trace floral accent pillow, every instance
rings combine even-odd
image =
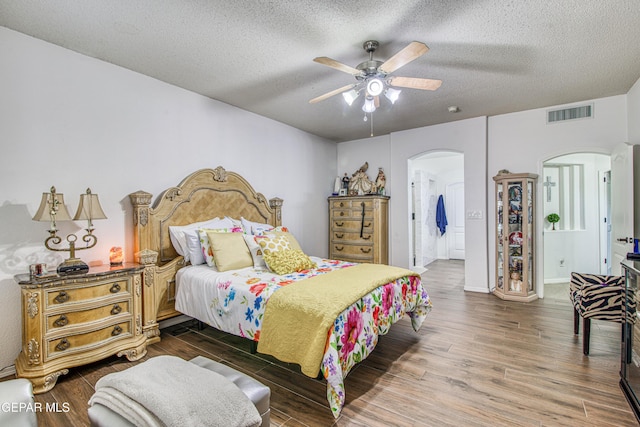
[[[238,232],[242,233],[243,231],[241,227],[233,227],[229,228],[224,228],[210,229],[204,228],[198,229],[198,233],[202,250],[203,256],[205,261],[209,267],[213,267],[216,265],[215,263],[213,247],[211,246],[209,238],[207,234],[208,232],[217,233],[228,233],[232,232],[234,233]]]
[[[255,269],[260,270],[267,270],[267,266],[264,260],[262,249],[256,241],[256,236],[248,234],[242,234],[253,260],[253,264]]]
[[[271,271],[279,275],[283,275],[307,269],[317,268],[317,266],[309,257],[300,250],[287,249],[287,250],[274,251],[264,254],[264,260]]]

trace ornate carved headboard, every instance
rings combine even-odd
[[[267,223],[277,226],[281,224],[281,213],[282,199],[274,198],[268,201],[261,193],[257,193],[253,188],[242,176],[218,166],[214,169],[201,169],[188,176],[177,185],[162,192],[156,200],[155,204],[151,206],[152,194],[140,190],[129,195],[134,211],[134,244],[137,262],[145,265],[143,303],[143,329],[148,339],[152,342],[159,341],[158,321],[181,314],[174,309],[175,282],[175,274],[184,264],[183,257],[176,253],[171,243],[169,235],[169,226],[189,224],[210,219],[217,216],[221,218],[227,216],[238,219],[243,217],[251,221]]]

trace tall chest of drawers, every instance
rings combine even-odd
[[[362,263],[375,263],[388,264],[388,196],[371,196],[345,196],[329,197],[329,258]]]
[[[43,393],[54,387],[59,376],[67,374],[69,368],[86,364],[114,355],[125,356],[131,361],[141,359],[146,353],[146,338],[142,331],[142,296],[143,266],[136,264],[125,264],[124,266],[91,268],[87,274],[41,278],[32,278],[28,275],[16,275],[16,280],[21,287],[22,319],[22,349],[15,363],[17,377],[30,379],[35,393]]]

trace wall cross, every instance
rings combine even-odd
[[[543,185],[547,188],[547,201],[550,202],[551,200],[551,187],[557,186],[556,185],[556,183],[551,181],[551,177],[549,176],[547,176],[545,181]]]

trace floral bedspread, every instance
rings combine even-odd
[[[186,267],[180,270],[177,277],[176,309],[223,331],[258,341],[266,304],[270,296],[282,286],[334,270],[353,266],[354,263],[311,257],[317,268],[282,276],[249,268],[220,273],[205,266]],[[391,325],[402,318],[406,312],[410,316],[414,330],[418,330],[431,308],[431,301],[418,276],[407,276],[379,287],[352,305],[338,316],[328,334],[327,344],[321,367],[322,374],[327,379],[327,398],[334,416],[338,417],[345,402],[344,379],[352,368],[367,357],[375,348],[379,336],[387,333]]]

